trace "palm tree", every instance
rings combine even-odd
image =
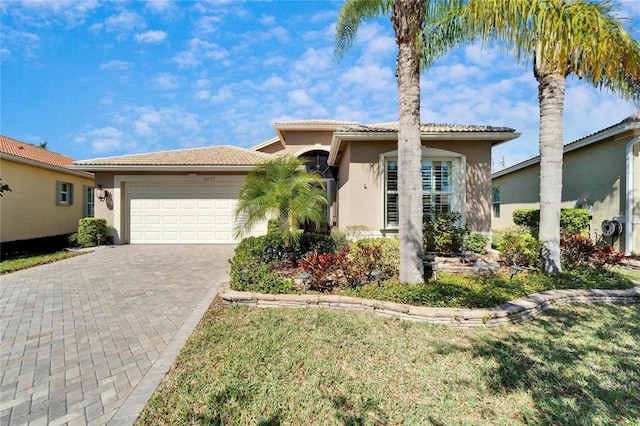
[[[261,164],[248,174],[239,194],[239,202],[235,211],[236,224],[234,228],[234,234],[236,238],[240,238],[249,233],[254,226],[269,219],[275,218],[281,235],[286,247],[290,247],[294,241],[298,241],[303,231],[300,226],[307,222],[313,222],[319,225],[325,224],[326,219],[323,212],[323,206],[328,204],[322,178],[317,174],[308,172],[304,167],[306,160],[289,156],[283,156]]]
[[[396,72],[398,84],[399,119],[398,142],[398,199],[400,254],[400,281],[406,283],[419,283],[424,282],[422,243],[423,206],[422,201],[420,107],[420,80],[421,34],[427,20],[434,16],[446,6],[447,1],[395,0],[346,0],[340,11],[336,29],[336,53],[341,56],[352,45],[360,25],[365,20],[390,14],[398,49]]]
[[[543,243],[542,269],[549,272],[560,272],[560,210],[562,191],[563,133],[562,119],[565,93],[566,77],[572,74],[598,88],[607,88],[627,99],[639,102],[640,48],[638,41],[625,30],[622,20],[616,17],[614,5],[610,0],[469,0],[458,7],[453,8],[436,23],[425,30],[423,66],[431,64],[434,59],[457,45],[477,39],[502,43],[522,64],[532,60],[534,75],[538,82],[538,95],[540,107],[540,218],[539,237]]]

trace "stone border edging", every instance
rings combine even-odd
[[[381,316],[392,317],[410,321],[449,325],[459,327],[475,327],[479,326],[494,327],[507,323],[514,324],[533,319],[540,313],[550,309],[568,304],[589,303],[621,304],[640,303],[640,286],[625,290],[550,290],[535,294],[491,308],[470,309],[466,308],[438,308],[409,305],[392,302],[337,295],[287,294],[267,294],[235,291],[230,289],[227,282],[219,287],[219,297],[226,302],[256,308],[321,308],[333,310],[369,311]]]

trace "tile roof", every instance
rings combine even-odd
[[[80,166],[249,166],[259,164],[274,157],[268,154],[233,146],[212,146],[210,147],[185,149],[137,154],[77,161],[73,165]]]
[[[448,124],[425,123],[421,123],[421,132],[426,133],[468,132],[515,132],[514,128],[489,126]],[[356,123],[353,123],[356,125],[349,125],[341,126],[337,131],[352,132],[397,132],[399,129],[399,122],[389,122],[387,123],[377,123],[364,125]]]
[[[273,127],[292,126],[334,126],[355,125],[359,125],[359,123],[351,121],[332,120],[314,119],[310,119],[308,120],[297,120],[278,122],[274,123]]]
[[[66,168],[73,163],[74,160],[70,157],[65,156],[34,145],[25,143],[5,136],[0,135],[0,153],[10,155],[56,167]]]

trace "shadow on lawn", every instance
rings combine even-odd
[[[529,392],[534,404],[529,411],[521,413],[526,422],[538,424],[596,424],[633,423],[640,420],[640,334],[640,309],[620,311],[619,306],[607,305],[602,308],[605,317],[595,319],[588,313],[589,307],[583,306],[571,311],[559,310],[550,312],[524,328],[505,335],[496,336],[488,335],[476,340],[475,355],[485,358],[493,358],[498,366],[487,372],[486,377],[492,390],[498,393],[508,393],[516,390]]]

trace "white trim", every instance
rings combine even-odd
[[[249,149],[253,151],[258,151],[263,148],[267,147],[278,142],[282,144],[281,140],[277,136],[261,143],[250,148]]]
[[[467,188],[466,181],[466,156],[460,153],[446,150],[424,147],[423,145],[422,150],[421,160],[438,161],[451,161],[452,169],[452,185],[451,210],[461,214],[461,222],[466,223],[467,214],[466,197]],[[386,193],[387,171],[386,162],[391,159],[397,159],[398,150],[383,153],[379,155],[380,174],[382,177],[379,191],[381,191],[380,202],[380,228],[386,232],[394,231],[397,229],[387,227],[386,220]]]
[[[627,256],[631,255],[633,242],[634,202],[634,146],[640,142],[640,137],[634,137],[626,144],[626,199],[625,238],[625,253]]]
[[[330,154],[330,147],[326,145],[318,144],[314,144],[316,145],[306,147],[301,149],[294,154],[295,157],[299,157],[308,152],[317,151],[322,151],[327,153]]]

